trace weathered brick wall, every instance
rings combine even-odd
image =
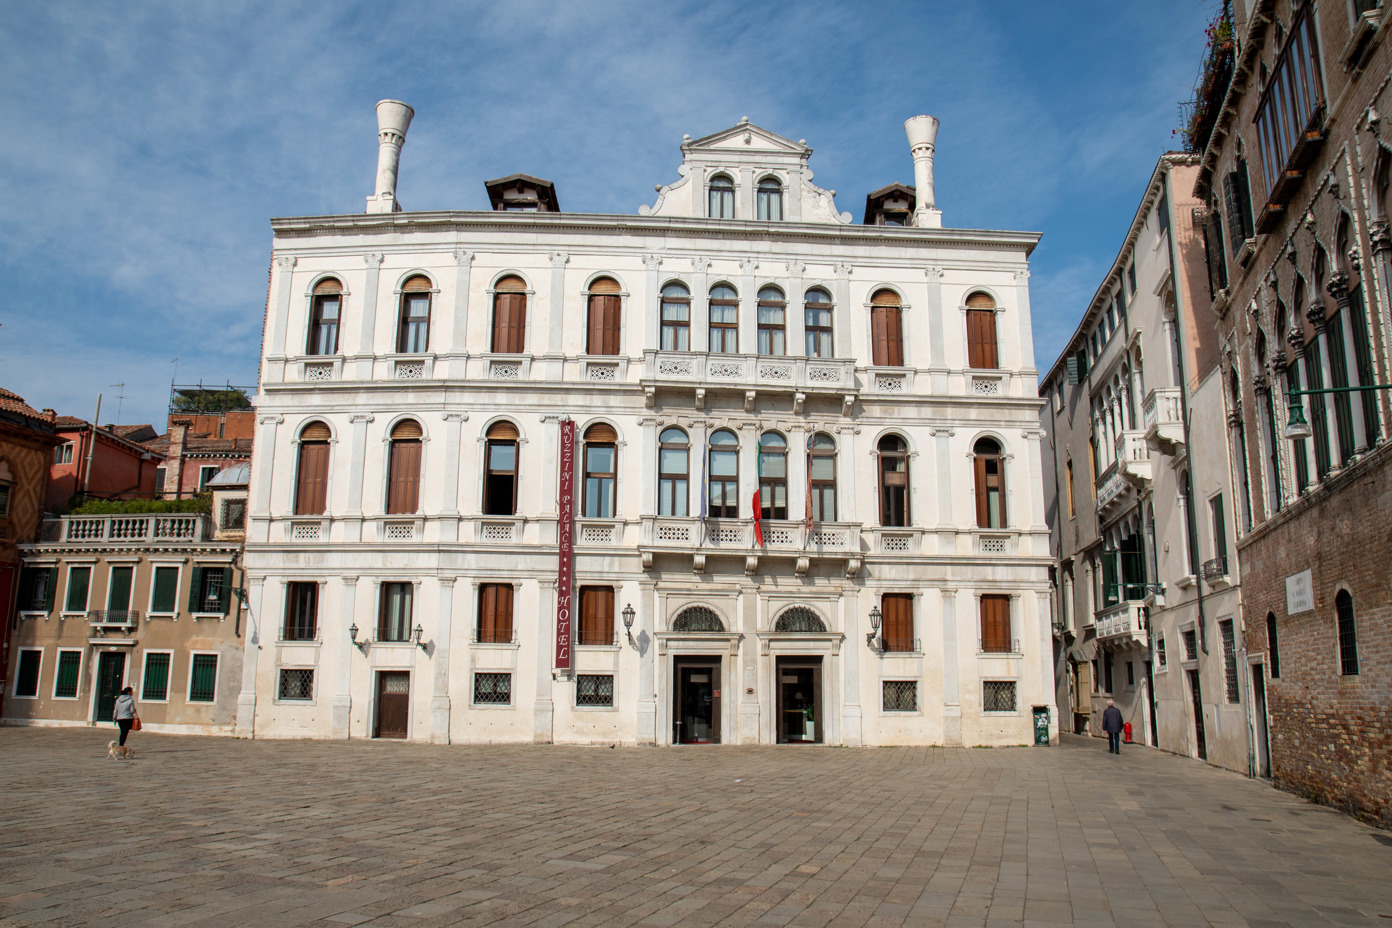
[[[1392,828],[1392,569],[1392,446],[1383,445],[1377,452],[1336,476],[1240,544],[1249,651],[1269,653],[1266,614],[1276,615],[1281,676],[1267,683],[1273,777],[1280,787],[1344,809]],[[1351,593],[1356,624],[1360,673],[1353,677],[1341,675],[1334,597],[1343,588]],[[1286,577],[1310,568],[1316,609],[1292,616],[1286,615]]]

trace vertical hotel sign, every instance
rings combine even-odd
[[[555,669],[569,672],[572,665],[573,590],[575,469],[575,422],[570,418],[560,420],[560,471],[558,493],[558,559]]]

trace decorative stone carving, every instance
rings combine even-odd
[[[945,272],[943,268],[932,266],[924,268],[926,278],[931,282],[939,282],[945,277]]]
[[[369,252],[362,255],[365,265],[370,269],[375,267],[379,267],[383,263],[384,257],[383,253]]]
[[[569,254],[560,252],[549,252],[548,257],[552,268],[555,269],[563,268],[569,261]]]
[[[289,272],[297,265],[297,258],[294,256],[277,256],[274,260],[276,267],[283,272]]]
[[[458,266],[462,267],[471,265],[473,260],[474,252],[464,249],[454,249],[453,256]]]
[[[1023,270],[1019,270],[1014,273],[1014,277],[1017,283],[1023,284],[1030,278],[1030,272],[1027,268]]]
[[[661,265],[663,260],[662,256],[654,254],[643,254],[642,259],[645,268],[649,270],[657,270]]]

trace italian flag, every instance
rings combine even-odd
[[[761,497],[760,493],[762,480],[762,445],[760,441],[756,455],[756,485],[752,499],[753,528],[756,545],[762,548],[764,543],[761,520]]]

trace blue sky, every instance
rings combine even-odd
[[[860,220],[866,192],[893,181],[913,182],[903,119],[924,112],[941,119],[936,158],[937,199],[948,227],[1042,230],[1031,278],[1038,365],[1050,365],[1115,254],[1157,156],[1174,145],[1179,101],[1189,96],[1217,0],[915,3],[593,2],[175,2],[47,2],[10,4],[0,22],[0,383],[38,406],[90,419],[96,394],[105,393],[102,422],[116,421],[116,394],[124,392],[119,421],[163,423],[175,356],[180,382],[255,383],[269,256],[271,216],[361,212],[373,181],[376,152],[374,104],[381,98],[404,99],[417,110],[403,155],[398,195],[407,209],[487,209],[483,180],[521,170],[554,180],[566,211],[631,213],[654,199],[653,185],[675,181],[682,134],[700,138],[742,118],[812,146],[816,184],[838,190],[838,206]]]

